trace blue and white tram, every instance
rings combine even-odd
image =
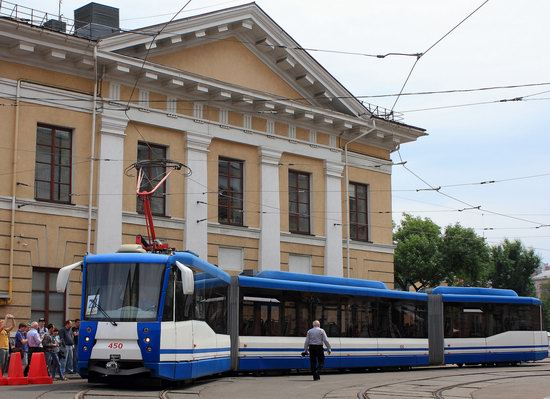
[[[538,299],[518,297],[513,291],[481,288],[438,287],[427,293],[392,291],[380,282],[334,277],[267,271],[251,275],[232,276],[188,252],[175,252],[171,254],[123,253],[86,256],[83,261],[60,270],[57,283],[58,291],[64,291],[71,270],[81,266],[83,274],[81,322],[78,352],[79,373],[92,381],[104,377],[117,378],[141,375],[170,380],[185,380],[228,371],[252,371],[308,368],[308,360],[301,357],[305,333],[313,320],[318,319],[327,333],[334,353],[326,358],[326,368],[354,368],[405,367],[441,364],[482,364],[511,363],[540,360],[548,356],[548,337],[542,326],[541,304]]]

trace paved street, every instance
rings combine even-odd
[[[154,388],[141,385],[137,381],[132,382],[132,386],[116,387],[94,384],[88,384],[83,380],[74,378],[65,382],[56,382],[52,385],[14,386],[0,388],[0,399],[63,399],[67,398],[90,399],[132,398],[137,399],[161,398],[165,399],[264,398],[298,398],[302,399],[331,398],[402,399],[406,398],[475,399],[537,399],[550,398],[550,361],[533,364],[527,364],[517,367],[497,367],[493,368],[473,367],[458,368],[451,366],[447,367],[395,372],[367,372],[363,373],[337,372],[324,374],[321,380],[315,383],[308,374],[294,374],[283,376],[232,376],[207,379],[179,387]]]

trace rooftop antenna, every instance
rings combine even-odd
[[[58,16],[60,22],[61,20],[61,8],[62,0],[59,0],[58,5]]]

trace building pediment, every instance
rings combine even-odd
[[[241,84],[245,83],[250,87],[251,73],[270,77],[271,86],[264,84],[251,88],[288,99],[298,101],[352,116],[362,115],[368,118],[371,114],[365,107],[262,10],[254,3],[244,5],[174,21],[167,25],[161,24],[140,29],[138,33],[128,32],[100,40],[99,48],[104,52],[114,52],[131,57],[142,58],[146,56],[149,61],[180,69],[229,83]],[[201,59],[185,59],[185,57],[204,57]],[[239,63],[235,64],[232,57],[237,57]],[[214,64],[202,69],[209,62]],[[161,33],[154,37],[161,29]]]

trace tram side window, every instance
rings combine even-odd
[[[227,334],[227,304],[228,286],[221,281],[216,281],[216,279],[207,279],[205,280],[199,280],[195,282],[194,302],[193,313],[193,319],[205,321],[217,334]]]
[[[494,335],[508,331],[541,331],[540,314],[540,307],[535,305],[496,304],[490,305],[488,321],[488,330],[487,335]]]
[[[486,305],[477,303],[448,303],[444,305],[445,331],[445,338],[482,338],[487,336],[486,319],[486,314],[488,311]]]
[[[280,320],[281,302],[276,298],[265,296],[248,296],[244,295],[242,299],[241,312],[241,319],[240,334],[250,336],[277,336],[281,335],[281,325]]]

